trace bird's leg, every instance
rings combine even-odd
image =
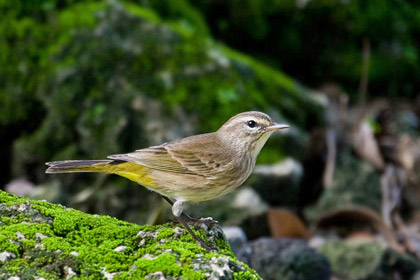
[[[166,201],[167,201],[172,207],[174,203],[167,197],[162,195],[160,196]]]
[[[197,225],[201,224],[212,225],[219,224],[218,221],[214,220],[210,218],[205,218],[197,219],[190,216],[182,212],[181,215],[186,222],[191,223]],[[172,207],[174,205],[174,201],[173,203],[168,197],[161,195],[163,199],[169,203]]]
[[[183,215],[183,205],[184,201],[183,200],[179,200],[174,203],[167,198],[163,197],[172,205],[172,211],[177,220],[178,220],[191,235],[200,246],[208,251],[214,251],[214,249],[206,245],[203,240],[196,235],[191,229],[188,225]]]

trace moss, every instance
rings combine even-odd
[[[319,248],[319,251],[326,255],[330,261],[334,272],[340,275],[343,274],[352,279],[362,279],[376,270],[380,262],[382,249],[378,243],[366,244],[367,243],[335,242],[331,242]]]
[[[420,269],[420,263],[414,258],[408,255],[399,253],[377,242],[359,242],[348,240],[350,241],[335,241],[329,242],[318,248],[321,253],[325,254],[331,263],[333,273],[340,278],[352,280],[372,279],[385,280],[392,280],[394,274],[400,275],[404,279],[411,279],[415,272]]]
[[[3,214],[0,226],[0,252],[8,252],[15,255],[4,262],[0,272],[0,278],[4,276],[9,277],[14,275],[23,278],[45,277],[49,279],[65,277],[70,271],[82,279],[93,279],[102,278],[109,274],[118,279],[124,279],[132,277],[141,278],[154,273],[162,273],[167,276],[194,279],[205,279],[207,274],[217,271],[212,267],[227,268],[223,263],[227,263],[229,269],[222,272],[232,276],[227,279],[253,279],[258,278],[257,274],[235,258],[221,230],[216,228],[197,228],[194,232],[213,247],[218,248],[218,252],[208,252],[198,246],[188,233],[177,225],[167,224],[156,226],[132,224],[106,216],[91,215],[75,210],[41,201],[33,201],[11,195],[0,191],[0,208]],[[206,267],[211,269],[200,269]]]
[[[301,126],[322,118],[321,106],[311,98],[312,93],[284,74],[212,40],[198,12],[186,1],[154,1],[149,5],[139,5],[139,1],[65,1],[57,6],[54,1],[47,0],[42,6],[31,9],[5,3],[0,4],[7,7],[5,16],[0,20],[0,31],[4,28],[5,43],[0,45],[1,61],[0,73],[7,73],[6,88],[0,88],[0,92],[9,93],[0,95],[0,104],[4,104],[0,119],[14,129],[4,128],[5,132],[16,129],[18,119],[34,123],[30,132],[13,136],[13,168],[16,174],[33,174],[32,182],[45,180],[40,163],[62,158],[101,158],[108,154],[128,151],[148,145],[149,136],[144,124],[152,120],[148,120],[146,99],[162,104],[160,115],[168,116],[168,122],[180,108],[193,123],[197,123],[196,132],[207,132],[216,129],[232,115],[244,110],[259,110],[275,112],[277,121],[286,116]],[[178,14],[184,14],[185,20],[178,20]],[[164,9],[171,9],[165,16]],[[23,13],[21,18],[15,14]]]

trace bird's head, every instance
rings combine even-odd
[[[257,156],[271,134],[275,131],[290,127],[288,125],[275,123],[267,114],[255,111],[250,111],[238,114],[229,119],[226,123],[221,126],[217,132],[221,137],[235,145],[242,148],[244,146],[248,148],[255,156]]]

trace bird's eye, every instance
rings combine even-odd
[[[247,123],[247,124],[250,128],[254,128],[256,126],[256,122],[253,120],[249,120]]]

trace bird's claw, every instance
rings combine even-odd
[[[200,225],[204,224],[210,226],[218,225],[219,223],[218,221],[214,220],[210,217],[206,218],[201,218],[199,219],[193,218],[185,214],[184,214],[185,216],[184,217],[188,223],[190,223],[196,225]]]

